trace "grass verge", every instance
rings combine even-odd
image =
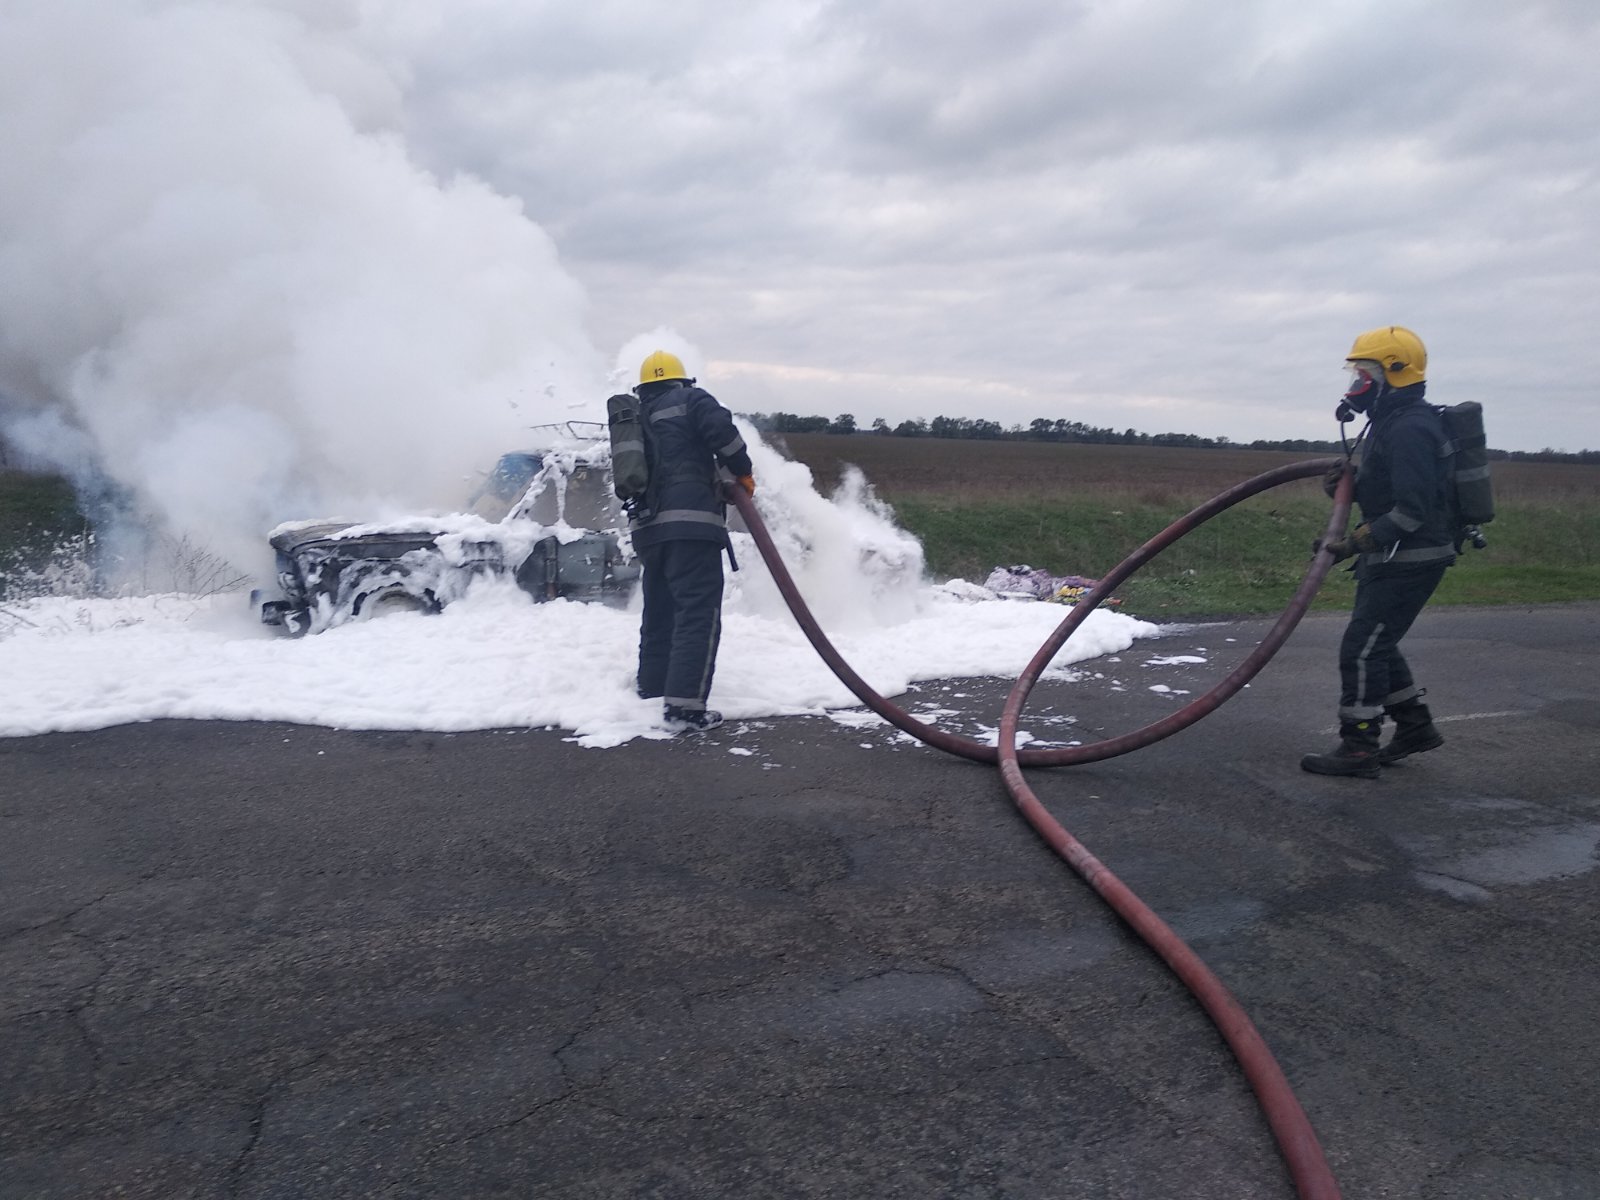
[[[88,524],[80,513],[73,489],[67,481],[58,477],[0,469],[0,601],[14,591],[14,581],[44,569],[65,540],[83,537],[88,531]]]
[[[887,497],[903,524],[922,539],[931,571],[941,577],[957,576],[980,582],[994,566],[1026,563],[1058,575],[1079,574],[1098,578],[1196,504],[1154,505],[1132,497],[1038,498],[1028,503],[963,504],[945,497],[907,496]],[[1258,496],[1211,520],[1156,558],[1118,590],[1128,611],[1175,617],[1268,613],[1280,610],[1305,572],[1312,543],[1326,525],[1329,507],[1321,495]],[[1559,506],[1511,505],[1487,528],[1488,550],[1467,550],[1446,577],[1433,602],[1448,604],[1527,604],[1600,599],[1600,566],[1594,551],[1600,540],[1600,504]],[[1348,608],[1355,586],[1349,572],[1336,567],[1316,597],[1314,609]]]
[[[982,581],[994,566],[1024,563],[1061,575],[1101,576],[1176,519],[1224,490],[1264,471],[1319,455],[1231,448],[1223,450],[825,435],[787,435],[787,452],[808,465],[825,491],[849,464],[859,466],[906,527],[921,536],[933,574]],[[1600,599],[1600,468],[1587,464],[1500,461],[1492,464],[1499,516],[1487,529],[1488,550],[1469,550],[1447,574],[1434,602],[1460,604],[1528,604]],[[1330,507],[1315,480],[1285,485],[1237,506],[1204,525],[1141,570],[1120,591],[1129,610],[1169,616],[1279,612],[1305,571],[1311,543],[1326,527]],[[1346,608],[1355,589],[1349,573],[1336,568],[1320,591],[1316,608]]]
[[[1224,486],[1293,457],[1240,451],[1238,463],[1210,451],[1146,451],[1095,456],[1084,446],[1057,490],[1040,490],[1034,461],[995,487],[990,448],[955,443],[933,447],[951,457],[930,471],[924,447],[903,445],[910,439],[879,439],[858,444],[903,456],[874,464],[879,491],[907,528],[921,537],[932,574],[981,582],[996,565],[1027,563],[1059,575],[1102,576],[1145,541]],[[1279,612],[1306,569],[1310,545],[1327,524],[1328,506],[1315,482],[1303,482],[1246,501],[1204,525],[1140,571],[1118,591],[1128,610],[1166,618]],[[1522,474],[1496,469],[1501,505],[1485,551],[1468,550],[1447,574],[1434,604],[1530,604],[1600,599],[1600,470],[1512,463]],[[6,596],[6,573],[46,562],[54,545],[87,529],[66,480],[16,471],[0,471],[0,600]],[[1318,610],[1348,608],[1354,584],[1347,571],[1335,569],[1313,603]],[[1064,448],[1022,446],[1036,454]]]

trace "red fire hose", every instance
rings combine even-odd
[[[1202,1006],[1232,1050],[1254,1092],[1302,1200],[1338,1200],[1339,1190],[1309,1121],[1267,1045],[1243,1009],[1201,959],[1158,916],[1047,812],[1025,781],[1020,767],[1069,765],[1116,757],[1168,737],[1212,712],[1247,683],[1281,647],[1304,614],[1333,563],[1329,553],[1316,553],[1289,605],[1259,645],[1213,689],[1167,717],[1134,732],[1100,742],[1065,748],[1017,748],[1016,737],[1022,706],[1045,668],[1090,612],[1145,563],[1204,522],[1245,499],[1287,482],[1322,475],[1346,462],[1343,458],[1326,458],[1288,465],[1247,480],[1193,510],[1133,552],[1081,599],[1029,663],[1008,694],[994,748],[924,724],[878,694],[840,656],[807,608],[750,496],[733,484],[724,490],[740,512],[788,606],[810,642],[837,676],[863,703],[893,725],[932,746],[969,759],[998,764],[1004,784],[1022,815],[1040,835],[1171,968]],[[1336,491],[1325,540],[1341,535],[1351,508],[1352,476],[1347,469]]]

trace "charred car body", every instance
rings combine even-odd
[[[296,635],[317,632],[345,622],[393,610],[437,612],[485,576],[511,577],[538,602],[558,598],[626,603],[640,570],[628,549],[622,512],[611,490],[608,447],[601,443],[578,449],[515,452],[503,456],[468,503],[469,513],[383,525],[320,521],[290,523],[276,528],[269,537],[276,557],[276,590],[252,593],[263,622]]]

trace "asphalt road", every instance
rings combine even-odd
[[[171,722],[0,743],[0,1197],[1024,1197],[1251,1200],[1294,1192],[1238,1068],[1188,992],[1016,818],[993,772],[902,741],[895,731],[817,718],[735,723],[702,738],[585,751],[553,732],[367,733],[272,725]],[[1030,776],[1052,811],[1196,948],[1251,1013],[1298,1092],[1348,1198],[1588,1200],[1600,1195],[1599,607],[1425,612],[1407,645],[1450,741],[1370,781],[1316,778],[1298,770],[1298,754],[1332,744],[1337,617],[1309,618],[1255,684],[1198,726],[1125,759]],[[1046,739],[1119,733],[1156,717],[1210,686],[1265,630],[1256,622],[1188,629],[1041,690],[1023,725]],[[967,714],[952,725],[994,724],[1004,686],[925,684],[909,700]]]

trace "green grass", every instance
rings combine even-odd
[[[10,547],[64,530],[75,528],[81,523],[73,490],[66,480],[54,476],[30,474],[11,470],[0,470],[0,548]]]
[[[1102,576],[1195,504],[1159,505],[1091,495],[1078,499],[1040,499],[1027,503],[972,504],[922,496],[887,497],[904,525],[922,538],[932,573],[981,581],[994,566],[1024,563],[1061,575]],[[1129,610],[1175,616],[1270,613],[1281,609],[1305,572],[1313,540],[1322,533],[1330,513],[1327,501],[1302,494],[1257,497],[1207,522],[1143,568],[1117,591]],[[1600,599],[1600,566],[1593,549],[1600,544],[1600,503],[1592,506],[1517,506],[1504,511],[1487,530],[1489,549],[1466,551],[1441,586],[1434,602],[1450,604],[1521,604]],[[1314,609],[1347,608],[1355,586],[1347,570],[1335,568],[1319,592]]]
[[[981,582],[995,566],[1025,563],[1057,575],[1102,576],[1176,519],[1222,491],[1267,470],[1325,455],[1239,449],[1202,449],[786,434],[788,453],[808,465],[826,491],[848,463],[858,466],[907,528],[921,537],[932,574]],[[1492,467],[1499,514],[1487,528],[1488,550],[1468,550],[1444,578],[1434,602],[1450,604],[1529,604],[1600,599],[1600,467],[1588,464],[1497,461]],[[1315,480],[1304,480],[1264,493],[1216,517],[1148,564],[1118,590],[1127,610],[1169,617],[1280,612],[1308,566],[1311,543],[1326,527],[1331,508]],[[1348,608],[1355,587],[1349,572],[1336,567],[1314,601],[1319,609]]]
[[[1058,575],[1101,576],[1191,508],[1252,474],[1308,456],[1268,452],[981,443],[897,438],[790,437],[791,452],[810,464],[826,490],[845,461],[861,461],[880,496],[892,505],[904,526],[922,538],[932,574],[981,582],[994,566],[1026,563]],[[1489,549],[1467,552],[1445,578],[1435,604],[1529,604],[1600,599],[1600,468],[1570,464],[1505,463],[1494,467],[1501,512],[1487,530]],[[1210,521],[1135,574],[1118,592],[1128,610],[1169,617],[1279,612],[1307,568],[1310,544],[1326,526],[1329,507],[1315,481],[1302,481],[1252,499]],[[4,599],[6,571],[39,563],[57,541],[86,529],[68,484],[59,478],[0,470],[0,599]],[[1350,574],[1337,568],[1320,590],[1315,608],[1347,608],[1354,589]]]
[[[73,489],[67,481],[58,477],[0,469],[0,601],[6,597],[12,573],[39,569],[50,560],[52,552],[64,539],[83,534],[88,526],[79,511]]]

